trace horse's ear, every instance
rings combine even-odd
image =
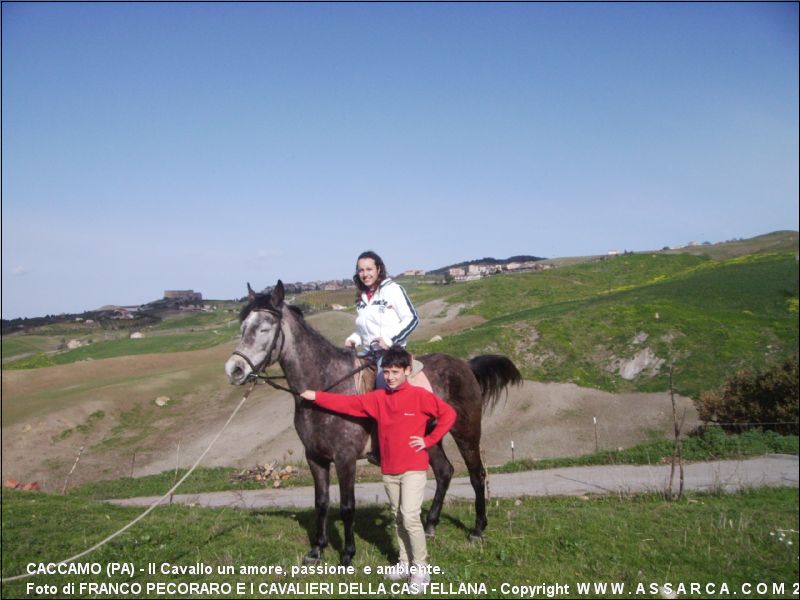
[[[248,281],[247,285],[248,293],[248,299],[251,301],[255,300],[256,296],[256,292],[253,290]]]
[[[271,293],[271,302],[276,308],[281,306],[283,304],[285,293],[284,286],[281,280],[279,279],[276,285],[273,289]]]

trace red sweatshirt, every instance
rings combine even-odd
[[[316,404],[335,412],[358,417],[371,417],[377,421],[382,473],[394,475],[414,470],[427,470],[429,463],[428,451],[416,451],[410,444],[410,436],[422,437],[427,448],[437,444],[452,426],[457,416],[453,408],[435,395],[422,388],[404,382],[394,390],[379,389],[362,395],[345,395],[316,391]],[[434,418],[438,421],[432,432],[425,437],[425,428],[429,418]]]

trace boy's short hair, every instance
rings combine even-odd
[[[410,353],[401,346],[397,345],[392,345],[384,354],[381,362],[382,368],[393,367],[401,367],[402,369],[406,369],[412,365],[412,358]]]

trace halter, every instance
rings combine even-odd
[[[279,311],[265,308],[251,310],[251,312],[265,312],[271,314],[277,318],[277,331],[267,352],[264,359],[256,366],[248,356],[238,350],[234,350],[231,354],[241,357],[250,366],[251,372],[247,379],[262,378],[267,378],[260,373],[268,366],[278,360],[283,351],[285,336],[282,331],[281,325],[282,321],[282,315]],[[270,360],[278,341],[279,336],[281,339],[281,346],[275,359],[271,361]]]
[[[269,376],[262,374],[265,369],[279,359],[283,351],[285,339],[281,326],[282,320],[282,314],[278,311],[265,308],[260,309],[255,309],[250,312],[267,312],[277,317],[277,332],[273,339],[264,359],[256,366],[247,355],[235,349],[232,354],[240,357],[250,366],[251,372],[247,378],[252,380],[259,379],[264,380],[267,384],[276,389],[287,392],[298,397],[301,392],[291,388],[283,386],[272,381],[274,379],[286,379],[286,375],[274,376]],[[371,366],[374,360],[374,356],[371,360],[367,361],[332,384],[326,387],[323,391],[329,391],[347,379]],[[272,361],[269,360],[276,347],[279,335],[281,338],[281,344],[276,359]]]

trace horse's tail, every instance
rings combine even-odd
[[[469,365],[480,386],[483,399],[483,409],[494,408],[504,390],[510,385],[519,385],[522,381],[522,377],[518,369],[508,357],[501,355],[480,355],[469,360]]]

